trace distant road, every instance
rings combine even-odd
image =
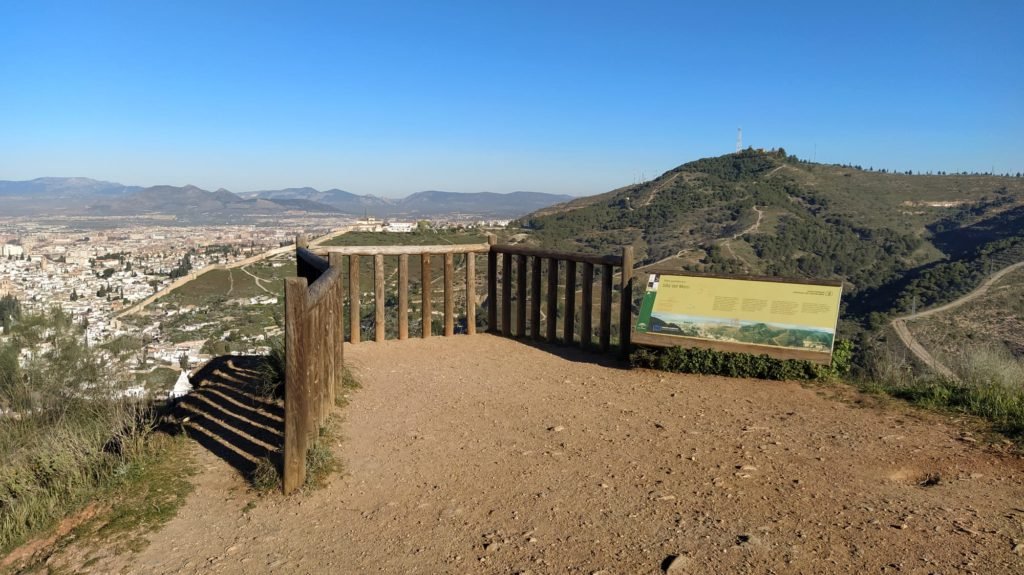
[[[993,274],[972,291],[958,299],[944,305],[893,319],[891,325],[906,347],[924,363],[940,374],[953,379],[957,379],[955,375],[951,370],[936,359],[919,343],[907,327],[906,322],[912,320],[919,319],[956,308],[985,294],[994,283],[998,282],[1001,278],[1017,269],[1024,267],[1024,261],[1006,266]]]

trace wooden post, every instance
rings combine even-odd
[[[532,338],[538,341],[542,339],[543,335],[541,329],[541,312],[542,300],[541,296],[542,280],[542,258],[535,256],[532,258],[531,281],[531,317],[530,326]]]
[[[386,338],[385,313],[384,255],[376,254],[374,258],[375,307],[375,340],[378,342],[384,342]]]
[[[344,370],[344,299],[345,289],[339,273],[332,295],[332,314],[333,354],[335,358],[335,369],[332,387],[329,391],[329,404],[334,406],[339,388],[342,382]],[[337,267],[340,273],[344,258],[341,254],[329,253],[329,263],[331,267]]]
[[[546,320],[546,325],[547,329],[546,338],[549,343],[555,343],[557,340],[557,307],[558,285],[558,260],[555,258],[547,258],[547,269]]]
[[[449,337],[454,334],[454,298],[453,281],[454,269],[453,254],[449,253],[444,254],[443,276],[444,292],[444,336]]]
[[[523,255],[517,255],[517,276],[516,280],[517,286],[516,324],[515,335],[518,337],[526,337],[526,325],[527,303],[528,296],[527,291],[527,267],[526,263],[527,256]]]
[[[501,310],[501,322],[500,327],[502,335],[509,337],[513,335],[511,327],[511,300],[512,260],[513,256],[510,254],[502,254],[502,277]]]
[[[592,344],[593,279],[594,273],[594,267],[592,263],[586,262],[583,265],[582,283],[581,322],[580,347],[584,349],[589,348]]]
[[[575,313],[576,271],[576,262],[571,260],[566,260],[566,281],[564,311],[563,344],[572,345],[574,341]]]
[[[350,328],[350,342],[354,344],[360,342],[361,332],[360,318],[361,310],[360,298],[361,297],[359,255],[349,255],[349,262]]]
[[[306,381],[307,357],[306,346],[308,338],[305,314],[306,308],[307,282],[305,278],[286,278],[285,283],[285,326],[286,348],[285,405],[285,426],[283,452],[283,490],[286,495],[291,493],[304,484],[306,471],[305,462],[308,445],[306,431],[308,414]]]
[[[323,300],[319,300],[316,306],[307,311],[310,325],[307,334],[309,338],[307,342],[309,353],[307,362],[309,369],[307,376],[307,384],[309,389],[310,409],[310,421],[307,429],[308,439],[311,445],[318,435],[318,429],[322,419],[322,403],[321,390],[323,386],[323,378],[325,371],[325,355],[323,351],[323,328],[322,324]]]
[[[626,359],[629,355],[631,344],[632,314],[633,266],[634,255],[632,246],[627,246],[622,249],[622,263],[620,283],[620,300],[619,337],[620,357]]]
[[[493,333],[499,333],[498,325],[497,272],[497,263],[498,253],[489,248],[487,255],[487,314],[488,332]],[[488,243],[493,246],[494,234],[488,234]]]
[[[398,338],[405,341],[408,337],[408,254],[399,254],[398,273]]]
[[[308,236],[304,233],[298,233],[296,237],[295,243],[297,248],[308,248]]]
[[[421,256],[421,278],[422,284],[421,288],[422,304],[422,338],[429,338],[432,334],[432,286],[430,260],[430,253],[423,253]]]
[[[601,290],[600,313],[599,342],[599,348],[601,352],[607,352],[610,345],[612,290],[612,265],[606,264],[601,267]]]
[[[476,253],[470,252],[466,254],[466,334],[471,335],[476,334],[476,302],[477,304],[476,292],[475,267]]]

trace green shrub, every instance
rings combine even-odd
[[[630,356],[631,365],[673,372],[777,380],[814,380],[827,379],[849,373],[853,355],[853,343],[844,339],[836,342],[831,365],[825,365],[799,360],[782,360],[763,355],[716,351],[707,349],[674,347],[661,349],[640,348]]]

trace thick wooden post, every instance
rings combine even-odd
[[[499,333],[498,322],[498,302],[497,265],[498,253],[493,250],[493,245],[492,241],[494,238],[493,234],[488,234],[488,242],[492,247],[488,250],[487,257],[487,314],[488,332],[493,333]]]
[[[532,257],[531,276],[531,305],[530,332],[533,339],[538,341],[542,339],[543,335],[541,329],[541,314],[542,300],[541,296],[542,280],[542,258],[537,256]]]
[[[398,273],[398,338],[405,341],[408,337],[408,254],[399,254]]]
[[[361,296],[359,255],[349,255],[349,273],[350,327],[350,342],[354,344],[360,342],[361,332],[361,322],[360,315],[361,311],[360,294]]]
[[[374,255],[375,310],[375,340],[378,342],[384,342],[386,338],[385,313],[385,296],[384,260],[384,256],[380,254]]]
[[[592,345],[592,322],[593,300],[593,285],[594,267],[592,263],[584,262],[583,267],[582,280],[581,323],[580,346],[585,349]]]
[[[429,338],[432,334],[432,288],[430,254],[424,252],[421,256],[421,278],[422,282],[421,291],[422,301],[421,305],[422,309],[422,338]]]
[[[307,282],[305,278],[286,278],[285,283],[285,323],[286,355],[285,398],[285,425],[283,453],[283,490],[286,495],[291,493],[304,484],[306,471],[305,462],[308,445],[306,432],[309,416],[306,385],[308,326],[305,315],[306,311]]]
[[[612,294],[612,276],[613,268],[608,263],[601,266],[601,290],[600,313],[599,342],[599,348],[601,352],[607,352],[610,345]]]
[[[466,334],[471,335],[476,334],[476,306],[477,302],[476,291],[476,274],[475,267],[476,253],[470,252],[466,254]]]
[[[567,345],[572,345],[574,341],[576,290],[576,262],[568,259],[566,262],[565,300],[564,309],[563,343]]]
[[[517,286],[516,324],[515,335],[518,337],[526,337],[526,326],[527,304],[528,297],[527,290],[527,274],[526,255],[517,255],[517,276],[516,280]]]
[[[308,236],[304,233],[297,234],[295,243],[297,248],[308,248]]]
[[[502,273],[501,308],[501,322],[500,327],[502,335],[509,337],[513,335],[511,323],[511,300],[512,290],[511,286],[512,274],[512,254],[502,254]]]
[[[443,276],[444,292],[444,336],[449,337],[454,334],[454,291],[453,286],[454,264],[454,255],[447,252],[444,256]]]
[[[631,344],[633,275],[633,261],[634,255],[632,246],[625,246],[622,251],[622,263],[620,283],[620,299],[619,338],[620,356],[624,359],[629,356]]]
[[[546,338],[549,343],[553,343],[557,341],[557,307],[558,285],[558,260],[555,258],[547,258],[547,282],[546,305]]]

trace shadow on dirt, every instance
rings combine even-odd
[[[247,478],[251,478],[261,460],[269,459],[276,467],[280,467],[280,451],[283,443],[284,411],[282,402],[265,397],[261,374],[264,358],[260,357],[228,355],[212,359],[190,378],[193,390],[178,400],[171,411],[172,421],[191,438],[235,468]]]

